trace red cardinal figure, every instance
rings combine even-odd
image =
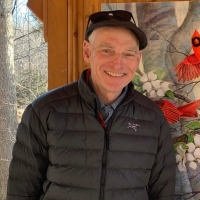
[[[159,100],[154,102],[160,107],[164,114],[166,118],[169,123],[174,123],[178,122],[180,118],[197,118],[198,116],[197,110],[200,105],[200,99],[193,101],[189,103],[179,107],[177,107],[173,104],[170,102],[166,100]]]
[[[187,81],[198,78],[200,75],[200,35],[198,31],[196,29],[192,37],[191,44],[192,42],[192,47],[194,52],[195,53],[187,57],[177,65],[174,69],[174,71],[178,71],[176,73],[176,76],[178,76],[178,81],[180,81],[182,79],[183,84],[186,80]]]

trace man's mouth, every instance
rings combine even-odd
[[[120,77],[126,74],[119,74],[106,71],[104,72],[111,76],[116,77]]]

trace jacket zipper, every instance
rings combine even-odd
[[[104,200],[104,190],[105,184],[106,168],[106,163],[107,149],[109,141],[108,140],[108,129],[106,126],[105,130],[104,145],[103,155],[102,164],[102,168],[101,179],[100,194],[100,200]]]
[[[105,128],[104,146],[103,154],[102,165],[101,181],[100,192],[100,196],[99,200],[104,200],[104,192],[105,184],[106,172],[107,156],[107,150],[109,150],[109,129],[112,123],[114,117],[114,113],[115,115],[117,108],[113,113],[113,114],[109,123]]]

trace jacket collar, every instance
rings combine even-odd
[[[78,82],[78,89],[81,96],[93,109],[97,109],[97,102],[98,98],[96,94],[95,93],[92,88],[89,87],[88,82],[90,73],[90,69],[87,69],[83,71],[80,78]]]

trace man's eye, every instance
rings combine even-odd
[[[113,52],[109,49],[102,49],[101,52],[104,53],[111,53]]]
[[[136,55],[132,53],[125,53],[123,54],[127,57],[134,57]]]

